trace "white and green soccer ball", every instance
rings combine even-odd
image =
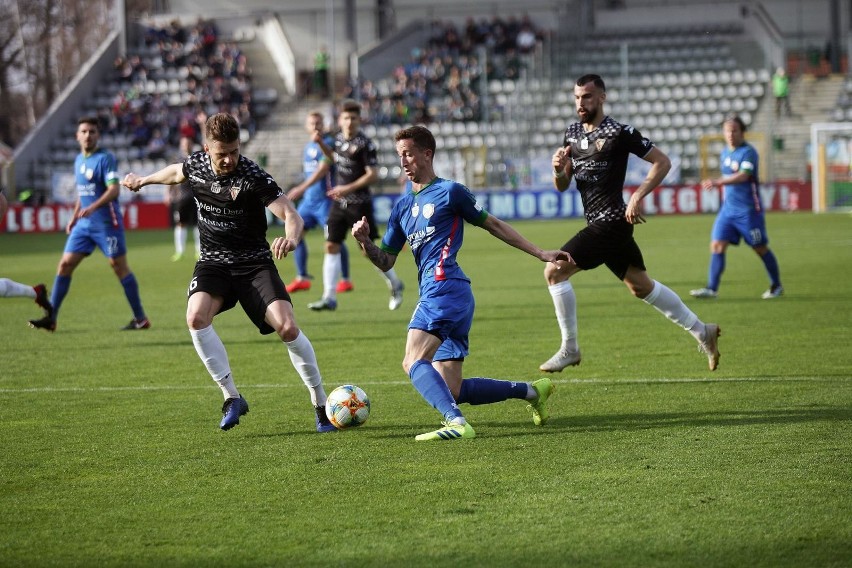
[[[370,401],[368,395],[361,388],[354,385],[343,385],[335,389],[329,394],[326,404],[326,413],[330,422],[338,429],[345,429],[359,426],[366,422],[370,413]]]

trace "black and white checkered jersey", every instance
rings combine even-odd
[[[283,191],[269,174],[248,158],[241,155],[236,169],[232,174],[220,176],[214,173],[209,157],[204,151],[197,151],[184,160],[182,169],[188,185],[191,189],[198,208],[198,223],[201,245],[200,261],[227,264],[272,259],[270,248],[266,239],[267,221],[265,207],[282,195]]]
[[[337,184],[342,185],[351,183],[365,174],[367,167],[378,168],[377,149],[373,141],[361,132],[357,133],[352,139],[346,140],[342,132],[337,132],[334,139],[334,151],[336,156],[337,174]],[[348,204],[362,203],[371,200],[370,187],[362,187],[340,200]]]
[[[563,147],[570,147],[574,178],[581,196],[587,222],[604,220],[609,221],[623,218],[627,207],[622,194],[630,152],[643,158],[655,147],[652,142],[631,126],[619,123],[607,115],[599,126],[591,132],[585,132],[582,123],[578,122],[572,124],[566,129],[563,142]]]

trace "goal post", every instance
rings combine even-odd
[[[829,212],[852,211],[852,123],[811,123],[809,159],[811,165],[812,207],[814,212]]]

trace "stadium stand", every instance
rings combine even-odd
[[[440,135],[439,147],[449,152],[448,164],[465,163],[465,157],[484,155],[485,176],[478,180],[487,185],[523,185],[529,182],[529,160],[548,157],[560,143],[565,124],[574,117],[572,90],[574,78],[591,71],[601,74],[608,83],[608,112],[618,120],[630,123],[679,160],[680,171],[695,176],[699,163],[699,139],[706,134],[717,134],[724,115],[735,111],[750,125],[766,93],[769,74],[765,68],[740,68],[729,44],[742,36],[742,28],[735,23],[673,28],[632,28],[629,33],[602,32],[572,43],[554,36],[550,49],[552,74],[542,73],[527,63],[515,75],[505,72],[506,58],[493,57],[490,47],[485,56],[500,62],[483,74],[476,57],[465,59],[474,49],[461,50],[457,47],[455,27],[441,22],[445,35],[434,34],[430,45],[415,51],[409,64],[400,66],[392,79],[378,81],[380,86],[358,94],[369,103],[367,134],[380,140],[386,135],[376,127],[411,122],[434,122]],[[431,80],[448,74],[430,75],[436,61],[440,66],[446,53],[457,54],[447,59],[471,87],[476,77],[487,77],[486,90],[475,100],[478,106],[460,110],[445,82]],[[405,88],[412,76],[426,85],[428,112],[389,114],[382,109],[394,107],[389,101],[405,97]],[[380,145],[380,163],[396,163],[393,147]],[[626,44],[628,80],[623,79],[622,57]],[[455,175],[473,185],[474,180],[455,170]],[[386,178],[393,180],[394,168],[387,168]],[[546,42],[548,35],[537,30],[537,37]],[[520,173],[518,164],[527,164]]]
[[[242,135],[245,143],[256,132],[258,119],[266,115],[278,96],[275,89],[253,89],[252,72],[246,56],[235,41],[222,40],[214,22],[199,20],[193,25],[183,26],[175,20],[164,27],[148,26],[140,44],[125,57],[115,59],[112,77],[106,77],[89,104],[80,110],[79,115],[97,115],[101,120],[102,146],[116,154],[120,171],[152,172],[178,157],[182,138],[188,139],[187,148],[201,143],[201,126],[208,115],[217,112],[228,112],[237,117],[243,127]],[[46,172],[42,180],[47,188],[52,172],[67,172],[79,149],[74,137],[76,122],[62,127],[62,134],[53,144],[40,170]]]

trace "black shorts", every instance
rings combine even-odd
[[[273,333],[275,329],[266,323],[265,318],[267,307],[276,300],[292,301],[280,276],[275,265],[271,262],[259,261],[255,263],[245,263],[233,265],[202,263],[197,263],[186,296],[202,291],[224,299],[218,314],[231,309],[239,302],[245,312],[263,335]]]
[[[625,220],[618,221],[594,222],[588,225],[579,232],[560,249],[570,254],[578,267],[584,270],[591,270],[604,263],[617,278],[623,280],[630,265],[646,271],[641,251],[633,237],[634,226]]]
[[[185,226],[195,226],[197,223],[197,207],[194,199],[192,198],[170,202],[171,224],[173,227],[179,224]]]
[[[352,204],[342,204],[336,201],[333,202],[330,208],[327,223],[328,231],[326,241],[339,244],[343,242],[347,235],[351,233],[352,225],[365,216],[370,227],[370,239],[375,240],[379,238],[379,233],[375,221],[372,201],[368,200],[367,202]]]

